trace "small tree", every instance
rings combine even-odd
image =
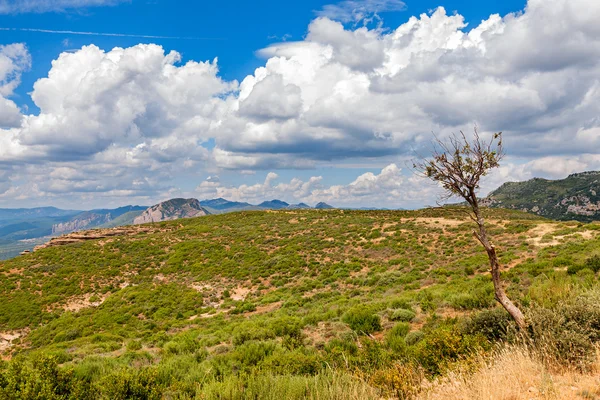
[[[446,192],[446,199],[457,196],[463,198],[470,207],[469,215],[478,227],[472,233],[486,250],[490,265],[490,270],[495,291],[495,298],[508,312],[520,328],[526,328],[526,323],[523,314],[520,310],[507,296],[500,275],[500,265],[495,247],[490,241],[477,197],[480,181],[490,170],[499,166],[499,162],[504,156],[501,133],[496,133],[489,142],[482,140],[475,128],[473,137],[470,141],[462,131],[460,136],[453,135],[447,142],[436,138],[436,146],[430,159],[424,159],[414,163],[414,168],[424,176],[437,182],[441,183]]]

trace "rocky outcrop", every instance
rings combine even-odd
[[[54,224],[52,228],[52,234],[59,234],[81,230],[88,228],[88,227],[100,225],[108,222],[112,219],[110,214],[99,214],[88,212],[89,213],[84,213],[71,220],[62,223]]]
[[[46,248],[60,246],[88,241],[108,238],[120,236],[129,236],[141,233],[153,232],[152,228],[146,227],[127,226],[129,227],[124,227],[109,229],[99,229],[67,234],[52,239],[46,243],[35,247],[33,252]]]
[[[133,222],[135,225],[148,223],[165,221],[185,218],[189,218],[203,216],[210,214],[206,209],[201,206],[200,202],[196,199],[172,199],[153,206],[144,211],[141,215],[135,218]]]

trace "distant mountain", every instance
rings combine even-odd
[[[9,220],[18,220],[60,217],[74,215],[81,212],[76,210],[64,210],[53,207],[37,207],[39,208],[0,209],[0,221]]]
[[[288,203],[280,200],[275,199],[270,201],[265,201],[259,204],[258,207],[266,209],[276,209],[274,210],[287,208],[289,205]]]
[[[318,202],[320,203],[316,204],[314,208],[317,209],[333,209],[334,207],[328,204],[323,202]]]
[[[292,204],[288,205],[287,209],[310,209],[312,208],[308,205],[304,203],[300,203],[296,204]]]
[[[511,182],[505,183],[482,200],[482,204],[491,207],[496,207],[516,209],[537,214],[548,218],[560,220],[576,220],[585,221],[600,220],[600,170],[569,175],[566,179],[558,180],[551,180],[535,178],[525,182]]]
[[[100,226],[98,228],[110,228],[129,225],[133,225],[135,218],[141,215],[145,210],[145,209],[141,210],[135,210],[127,212]]]
[[[218,199],[204,200],[200,201],[200,205],[210,210],[216,211],[217,213],[235,211],[248,209],[257,207],[245,202],[237,202],[231,201],[221,198],[216,198]]]
[[[140,224],[172,220],[183,218],[189,218],[207,215],[211,213],[204,208],[197,199],[189,199],[175,198],[155,205],[147,209],[133,220],[133,224]]]
[[[52,234],[54,235],[63,234],[76,231],[101,227],[118,226],[110,223],[125,214],[132,212],[142,213],[147,207],[137,206],[127,206],[114,209],[101,209],[82,212],[75,215],[66,221],[55,224],[52,228]],[[127,221],[129,224],[133,222],[133,218],[131,221]]]

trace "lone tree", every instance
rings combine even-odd
[[[415,162],[413,167],[424,176],[442,184],[446,192],[445,199],[457,196],[463,198],[470,207],[469,216],[477,225],[477,230],[473,230],[473,234],[486,250],[489,259],[491,276],[494,287],[496,300],[504,307],[521,329],[527,327],[522,311],[507,297],[500,275],[500,265],[495,247],[490,241],[477,197],[480,181],[490,170],[499,166],[499,162],[504,156],[501,133],[495,133],[489,142],[482,140],[475,128],[473,138],[469,140],[462,131],[459,136],[453,135],[446,141],[436,138],[432,157]]]

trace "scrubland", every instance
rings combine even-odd
[[[527,315],[530,326],[527,332],[518,332],[505,312],[495,304],[486,255],[472,236],[472,224],[460,207],[409,211],[300,210],[269,212],[242,212],[152,224],[150,232],[44,249],[0,264],[0,349],[4,360],[0,365],[0,398],[78,399],[93,398],[172,399],[571,399],[600,399],[598,348],[600,340],[600,223],[553,222],[525,213],[497,209],[485,211],[490,231],[501,258],[507,291]]]

